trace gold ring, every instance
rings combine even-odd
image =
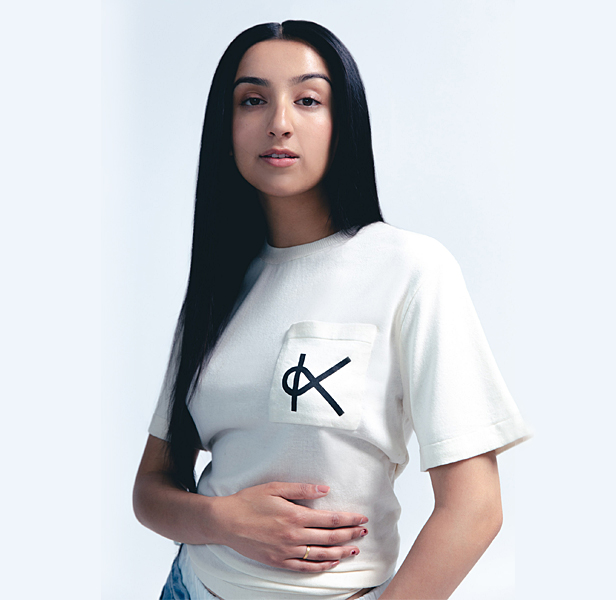
[[[306,560],[309,554],[310,550],[310,546],[307,546],[306,551],[302,559],[302,560]]]

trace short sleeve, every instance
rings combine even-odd
[[[163,381],[154,413],[152,416],[148,430],[151,435],[166,441],[168,440],[167,432],[169,423],[169,409],[173,387],[177,366],[177,353],[175,349],[176,344],[174,342],[171,355]]]
[[[412,296],[407,300],[401,322],[400,339],[401,373],[404,391],[404,410],[417,437],[420,449],[420,468],[423,472],[433,467],[469,458],[493,450],[500,452],[532,436],[508,390],[494,359],[465,284],[459,265],[448,251],[440,247],[437,257],[422,276]]]

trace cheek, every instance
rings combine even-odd
[[[309,142],[320,166],[328,162],[331,145],[333,130],[333,122],[329,119],[323,119],[313,130],[312,134],[310,137]]]
[[[252,147],[254,147],[254,140],[257,139],[255,135],[255,128],[256,124],[254,118],[247,118],[246,114],[241,114],[234,113],[232,120],[232,142],[234,154],[239,154],[243,152],[252,152]]]
[[[243,139],[245,136],[245,129],[242,124],[238,122],[234,118],[232,126],[232,144],[234,155],[238,155],[245,144],[244,143]]]
[[[258,138],[254,129],[249,122],[242,120],[234,120],[232,127],[232,140],[233,158],[236,166],[241,176],[250,184],[258,188],[260,179],[258,160],[255,160],[255,154],[258,149],[255,142]]]
[[[242,176],[245,178],[247,174],[246,171],[246,158],[247,154],[245,146],[245,139],[246,137],[244,128],[238,126],[234,120],[232,128],[232,148],[233,158],[237,168]]]

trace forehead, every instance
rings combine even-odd
[[[238,67],[236,78],[248,76],[260,77],[275,81],[286,81],[295,76],[307,73],[319,73],[330,76],[326,63],[318,53],[309,45],[301,42],[286,40],[267,40],[256,44],[249,48],[242,58]]]

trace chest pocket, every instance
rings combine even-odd
[[[351,430],[357,429],[361,417],[367,369],[377,328],[374,324],[358,323],[331,323],[316,321],[302,321],[291,325],[285,335],[282,347],[278,357],[271,386],[269,402],[269,418],[271,422],[300,424]]]

